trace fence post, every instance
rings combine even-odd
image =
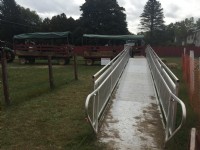
[[[52,61],[51,56],[48,56],[48,64],[49,74],[49,78],[50,88],[53,89],[54,89],[55,86],[54,85],[53,73],[52,68]]]
[[[4,50],[2,50],[1,62],[2,66],[2,72],[3,86],[4,96],[6,105],[10,105],[9,89],[8,84],[8,80],[7,65],[6,54]]]
[[[200,56],[199,58],[199,71],[200,69]]]
[[[194,51],[191,50],[190,53],[190,63],[189,61],[190,65],[190,80],[189,78],[190,82],[190,91],[192,95],[194,91]]]
[[[74,55],[74,72],[75,80],[78,80],[77,65],[77,58],[75,52]]]
[[[197,149],[196,144],[197,146],[196,139],[197,139],[196,136],[196,131],[197,133],[196,128],[192,128],[190,134],[190,139],[189,150],[196,150]]]

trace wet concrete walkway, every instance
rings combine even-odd
[[[146,58],[130,58],[130,59],[119,82],[115,95],[112,101],[109,109],[101,127],[99,135],[98,134],[99,141],[105,144],[108,150],[112,149],[119,150],[154,150],[163,149],[164,131],[160,116],[160,111],[158,105],[153,83],[148,65]]]

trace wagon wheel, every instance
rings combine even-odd
[[[61,65],[65,65],[66,64],[66,60],[64,58],[60,58],[58,61],[58,64]]]
[[[86,61],[86,65],[90,66],[93,65],[94,61],[91,59],[87,59]]]
[[[21,64],[26,64],[26,58],[19,58],[20,65]]]
[[[35,58],[31,58],[28,60],[30,64],[34,64],[35,62]]]
[[[14,60],[15,56],[13,52],[9,51],[7,52],[6,53],[7,62],[12,62]]]
[[[70,62],[70,58],[66,58],[65,60],[65,64],[69,64]]]

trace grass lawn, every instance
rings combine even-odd
[[[47,66],[42,64],[30,65],[21,65],[14,63],[9,65],[8,71],[9,77],[9,83],[10,95],[12,104],[8,107],[6,107],[3,101],[2,87],[2,83],[0,83],[1,100],[0,109],[0,149],[5,150],[18,149],[22,150],[33,149],[51,150],[52,149],[95,149],[101,149],[99,145],[95,141],[93,133],[89,125],[85,119],[85,114],[84,105],[86,97],[93,88],[91,76],[98,71],[101,67],[100,65],[92,66],[85,66],[83,63],[78,65],[79,79],[78,81],[74,80],[73,70],[73,66],[71,65],[62,66],[54,65],[53,68],[54,79],[56,88],[50,91],[48,79],[48,70]],[[0,75],[0,81],[2,80]]]
[[[192,127],[197,127],[198,120],[197,116],[192,109],[192,108],[189,102],[189,95],[187,89],[187,87],[184,81],[182,76],[181,61],[182,61],[181,58],[164,58],[167,62],[168,63],[173,63],[177,64],[178,67],[174,68],[171,68],[172,72],[180,79],[179,90],[179,98],[185,103],[186,107],[187,116],[185,124],[181,129],[169,143],[167,149],[172,150],[187,150],[189,145],[190,131]],[[180,112],[178,112],[178,120],[180,117]]]
[[[79,81],[74,80],[73,70],[73,66],[71,65],[62,66],[54,65],[53,68],[54,79],[56,88],[50,91],[48,79],[48,70],[47,65],[42,64],[28,65],[20,65],[16,63],[9,64],[8,75],[9,73],[9,83],[10,95],[12,104],[8,107],[6,107],[3,101],[2,86],[2,81],[0,85],[0,149],[4,150],[25,150],[30,149],[53,150],[57,149],[72,150],[80,149],[86,150],[103,149],[103,145],[96,142],[93,132],[89,125],[85,119],[85,114],[84,105],[86,97],[93,88],[91,76],[98,71],[101,67],[100,65],[90,66],[85,66],[81,60],[78,65]],[[182,80],[181,59],[179,58],[165,58],[168,62],[177,63],[179,67],[172,70],[180,80],[180,85],[179,96],[185,103],[187,110],[187,119],[185,125],[175,137],[168,143],[167,148],[169,150],[183,150],[188,148],[189,134],[191,128],[196,126],[197,122],[197,118],[190,106],[186,86]],[[1,74],[0,75],[0,81],[1,81]]]

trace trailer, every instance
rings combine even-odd
[[[73,46],[71,44],[72,39],[71,38],[71,32],[66,31],[68,32],[40,32],[30,33],[15,35],[13,38],[13,46],[16,56],[18,56],[20,64],[30,63],[34,63],[36,59],[47,59],[50,55],[52,59],[56,59],[60,65],[68,64],[72,55]]]
[[[103,59],[112,59],[124,49],[124,43],[125,45],[128,41],[132,43],[133,47],[133,51],[131,55],[133,55],[133,53],[137,53],[140,52],[142,42],[141,42],[144,37],[143,35],[106,35],[88,34],[84,34],[83,37],[83,46],[81,47],[83,52],[83,54],[82,54],[86,62],[86,65],[93,65],[95,61],[99,61]],[[137,44],[140,42],[141,44]]]

